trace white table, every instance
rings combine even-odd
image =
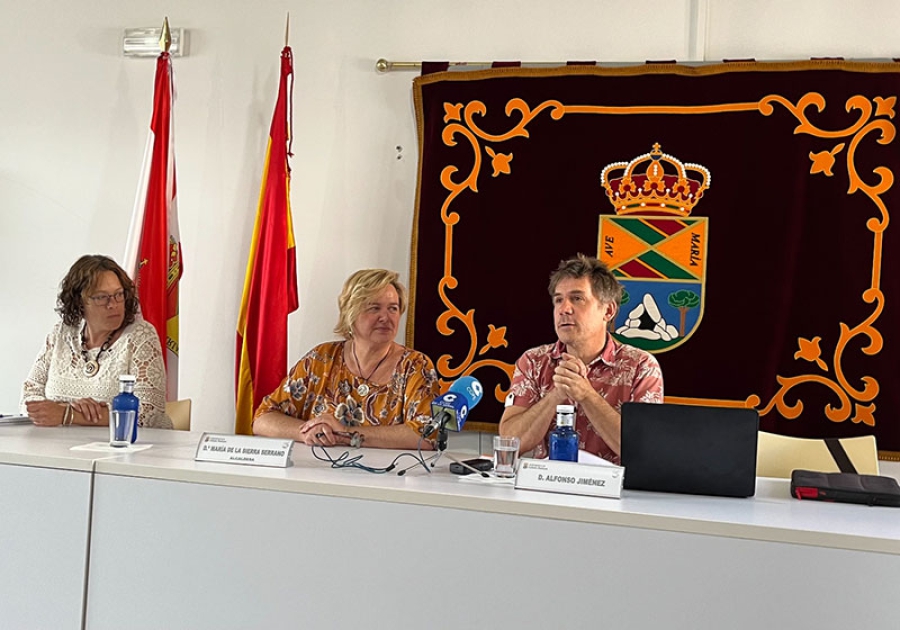
[[[69,447],[87,441],[85,431],[60,431],[22,425],[18,426],[0,426],[0,503],[2,514],[0,525],[0,628],[80,628],[83,614],[90,518],[91,486],[94,454],[71,452]]]
[[[108,439],[108,428],[89,427],[41,428],[27,425],[4,426],[0,427],[0,594],[0,628],[21,629],[55,629],[82,628],[86,593],[93,467],[97,459],[117,457],[113,454],[69,450],[73,446]],[[157,441],[182,440],[186,438],[173,432],[155,431]]]
[[[434,475],[417,469],[402,477],[332,469],[311,457],[308,447],[296,446],[292,469],[273,469],[193,462],[194,445],[181,445],[96,462],[86,628],[222,628],[295,627],[440,628],[486,627],[619,628],[895,628],[900,584],[900,510],[796,501],[788,496],[787,480],[759,479],[755,499],[736,499],[625,492],[621,500],[554,495],[462,483],[446,472],[446,459]],[[365,450],[365,461],[371,465],[386,464],[393,452]]]
[[[156,443],[150,450],[126,455],[73,452],[70,446],[106,439],[106,428],[42,429],[0,426],[0,499],[3,505],[0,619],[1,628],[81,628],[99,628],[396,627],[440,627],[510,624],[573,628],[611,624],[623,628],[799,628],[896,627],[895,601],[900,590],[900,510],[803,502],[787,498],[787,481],[760,479],[753,500],[626,492],[621,501],[535,493],[460,483],[446,472],[446,459],[434,475],[416,469],[403,478],[332,469],[310,457],[308,448],[296,447],[294,467],[286,470],[193,462],[198,434],[145,430],[140,439]],[[386,451],[363,451],[367,463],[380,466],[394,454]],[[883,465],[883,474],[897,474],[897,465]]]

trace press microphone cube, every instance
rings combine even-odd
[[[470,408],[469,402],[465,396],[457,393],[448,391],[437,399],[431,403],[432,418],[439,426],[443,426],[447,429],[454,431],[461,431],[464,424]]]
[[[439,426],[457,432],[462,430],[469,412],[479,403],[483,395],[483,389],[481,383],[472,376],[464,376],[454,382],[449,388],[447,392],[435,400],[431,405],[433,422]]]

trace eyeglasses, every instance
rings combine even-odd
[[[113,294],[99,294],[91,296],[87,296],[87,298],[93,305],[103,307],[108,306],[111,301],[117,303],[122,303],[125,298],[125,290],[121,290]]]

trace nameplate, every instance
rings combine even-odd
[[[291,451],[294,441],[289,439],[239,435],[207,433],[203,433],[199,443],[195,457],[195,461],[203,461],[274,467],[287,467],[290,463]]]
[[[544,459],[521,458],[518,465],[515,487],[519,489],[525,489],[549,492],[618,498],[620,499],[625,468],[618,466],[593,465]]]

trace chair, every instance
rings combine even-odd
[[[758,431],[757,477],[790,478],[793,469],[802,469],[820,472],[840,472],[838,467],[824,440],[791,437]],[[879,471],[876,441],[874,436],[861,436],[838,439],[859,474],[879,475]]]
[[[174,430],[190,431],[191,417],[191,399],[183,399],[181,400],[166,402],[166,413],[172,421]]]

